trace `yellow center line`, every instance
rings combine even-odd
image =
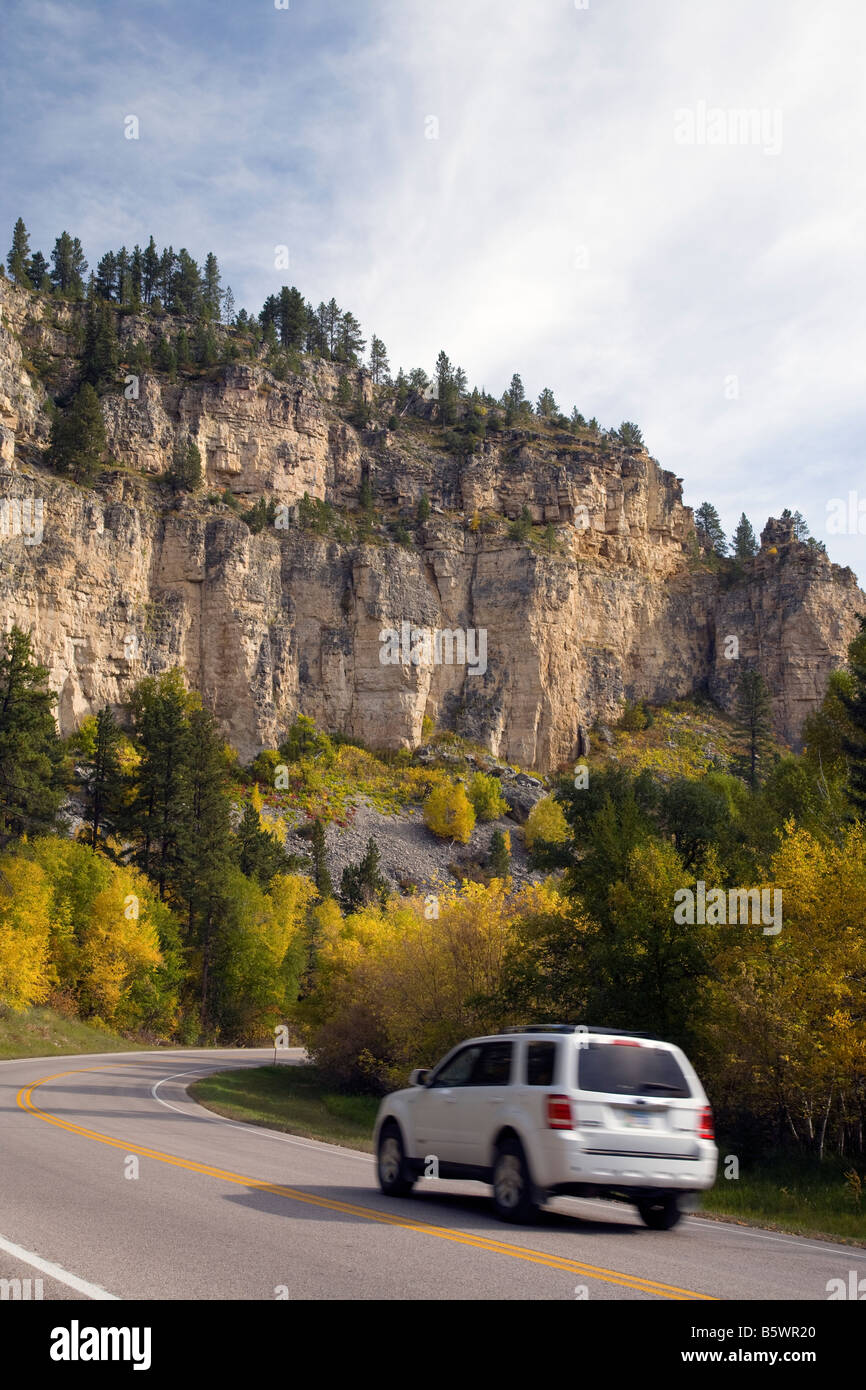
[[[130,1062],[78,1069],[44,1077],[22,1088],[17,1095],[17,1106],[45,1122],[73,1134],[163,1163],[226,1182],[274,1194],[304,1204],[400,1228],[465,1246],[503,1255],[630,1289],[676,1300],[700,1300],[715,1301],[712,1296],[575,1260],[473,1234],[392,1215],[354,1204],[312,1194],[283,1185],[250,1177],[98,1133],[39,1108],[32,1100],[32,1092],[39,1086],[87,1071],[103,1071],[118,1067],[136,1065]]]

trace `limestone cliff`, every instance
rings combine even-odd
[[[0,614],[30,630],[57,696],[62,731],[105,703],[119,705],[140,677],[181,663],[244,758],[279,741],[297,711],[375,745],[415,745],[426,715],[519,764],[547,769],[576,756],[580,727],[615,717],[624,697],[663,701],[704,689],[729,708],[740,662],[757,663],[773,692],[777,732],[791,743],[844,653],[866,601],[853,575],[783,532],[765,531],[760,554],[739,577],[716,571],[701,557],[679,480],[642,451],[629,451],[610,440],[548,428],[491,430],[478,453],[455,455],[428,404],[386,429],[387,404],[376,429],[354,429],[338,399],[341,375],[371,401],[370,380],[356,369],[306,359],[282,382],[257,362],[234,363],[173,382],[150,370],[140,372],[137,399],[122,367],[117,388],[101,398],[112,463],[90,491],[63,482],[45,465],[51,408],[41,377],[58,397],[76,382],[84,310],[0,284]],[[434,662],[383,664],[382,632],[406,624],[435,631],[486,633],[486,668]],[[196,441],[205,464],[206,486],[196,497],[173,497],[160,480],[177,442]],[[256,532],[221,497],[227,488],[245,507],[265,496],[277,504],[276,523]],[[123,349],[155,341],[160,325],[128,314],[117,318]],[[507,523],[525,509],[549,530],[545,541],[510,538]],[[310,528],[296,505],[305,495],[332,504],[323,524]],[[362,482],[373,491],[375,514],[356,527]],[[423,494],[433,505],[428,521],[416,528],[413,514]],[[396,542],[385,528],[401,521],[413,531]],[[738,638],[739,660],[725,656],[730,634]]]

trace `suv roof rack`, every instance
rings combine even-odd
[[[578,1030],[579,1025],[557,1023],[547,1024],[516,1025],[508,1027],[504,1032],[508,1033],[572,1033]]]
[[[503,1031],[507,1033],[561,1033],[568,1034],[578,1032],[586,1032],[590,1034],[630,1037],[652,1040],[656,1040],[653,1035],[643,1031],[629,1030],[579,1024],[557,1023],[549,1024],[535,1024],[510,1026]]]

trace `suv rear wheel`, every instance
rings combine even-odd
[[[654,1230],[669,1230],[676,1226],[682,1215],[677,1196],[673,1194],[668,1194],[649,1198],[637,1204],[638,1211],[646,1226]]]
[[[500,1219],[512,1223],[525,1223],[531,1221],[537,1213],[537,1205],[534,1199],[531,1178],[522,1146],[517,1139],[505,1139],[497,1148],[492,1177],[494,1207]]]
[[[408,1174],[402,1138],[399,1128],[394,1122],[388,1122],[383,1127],[379,1137],[377,1159],[377,1170],[380,1187],[385,1195],[395,1197],[408,1196],[415,1182]]]

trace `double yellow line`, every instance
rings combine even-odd
[[[70,1133],[162,1163],[230,1183],[270,1193],[311,1206],[400,1228],[460,1245],[506,1256],[568,1273],[673,1300],[713,1300],[712,1296],[551,1254],[472,1234],[423,1222],[312,1194],[283,1185],[265,1181],[180,1157],[98,1133],[39,1108],[32,1100],[33,1091],[44,1084],[83,1072],[103,1071],[136,1063],[116,1063],[98,1067],[77,1069],[44,1077],[21,1089],[17,1096],[18,1106],[43,1121]]]

